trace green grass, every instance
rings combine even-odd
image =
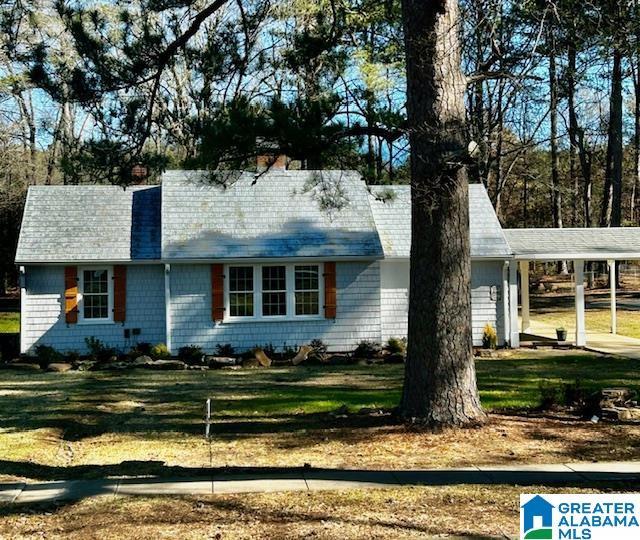
[[[568,335],[572,335],[575,331],[575,313],[574,308],[557,307],[549,310],[532,311],[531,316],[533,320],[553,325],[567,329]],[[618,309],[617,312],[617,333],[621,335],[636,338],[640,338],[640,311]],[[587,332],[604,333],[610,333],[610,311],[607,309],[587,309],[585,312],[585,320]]]
[[[6,313],[2,312],[4,313],[0,313],[0,333],[18,333],[20,330],[20,313]]]
[[[364,407],[393,408],[398,404],[402,390],[403,366],[396,365],[337,367],[303,366],[253,370],[86,372],[53,373],[0,370],[0,481],[33,478],[47,479],[149,474],[176,475],[191,473],[184,467],[234,466],[298,466],[312,462],[315,466],[372,467],[466,466],[471,462],[513,462],[513,455],[542,462],[609,457],[634,458],[634,448],[640,448],[640,429],[630,426],[574,425],[569,434],[563,426],[541,424],[524,417],[495,416],[485,430],[462,430],[443,436],[409,432],[386,416],[348,415],[335,411],[344,405],[353,413]],[[579,351],[518,351],[500,359],[477,360],[478,383],[483,404],[488,411],[509,408],[534,407],[540,403],[540,383],[572,383],[579,377],[589,389],[622,385],[640,390],[640,361],[610,358]],[[208,442],[203,437],[204,402],[209,397],[213,403],[212,439]]]
[[[54,425],[86,432],[101,430],[101,425],[112,420],[113,414],[87,414],[94,407],[112,403],[142,402],[146,404],[145,423],[181,429],[187,424],[199,425],[201,419],[203,402],[212,397],[215,416],[231,419],[326,413],[345,405],[353,412],[365,407],[392,408],[399,402],[404,367],[396,365],[377,366],[315,367],[277,368],[266,370],[180,372],[135,371],[131,372],[70,372],[66,374],[0,372],[0,418],[5,427],[9,422],[14,428]],[[587,389],[618,386],[640,389],[640,362],[632,360],[600,356],[577,351],[559,352],[519,351],[506,358],[477,360],[476,365],[479,387],[483,406],[489,410],[537,406],[540,400],[540,384],[574,383],[578,378]]]
[[[534,407],[540,403],[540,384],[560,385],[578,382],[585,389],[594,391],[604,387],[629,387],[640,392],[640,362],[624,358],[606,357],[578,351],[569,351],[562,353],[555,351],[528,351],[524,349],[516,352],[510,358],[480,360],[476,364],[479,387],[483,406],[490,410],[508,408]]]

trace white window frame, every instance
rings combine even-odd
[[[224,303],[225,311],[224,322],[268,322],[308,320],[319,320],[324,319],[324,264],[320,262],[271,262],[256,264],[224,264]],[[270,315],[266,316],[262,314],[263,307],[262,286],[262,270],[263,266],[284,266],[286,273],[286,291],[287,315]],[[317,266],[319,274],[319,313],[310,315],[295,315],[295,266]],[[230,267],[253,267],[253,274],[254,316],[230,316]]]
[[[113,323],[114,295],[113,270],[113,266],[86,266],[78,268],[78,320],[79,324],[98,324]],[[85,318],[84,313],[84,271],[99,271],[102,270],[107,270],[107,280],[108,308],[107,306],[108,317],[104,318]]]
[[[291,270],[291,289],[288,288],[288,295],[290,291],[291,301],[291,312],[294,319],[313,319],[324,318],[324,268],[323,264],[315,263],[293,263]],[[295,295],[296,291],[295,284],[295,266],[318,266],[318,314],[307,314],[297,315],[295,312]],[[298,292],[312,292],[312,290],[301,290]]]
[[[246,264],[232,264],[224,266],[224,304],[225,312],[224,320],[236,321],[251,320],[255,318],[258,309],[256,302],[258,287],[261,289],[261,283],[258,285],[256,281],[256,272],[254,265]],[[234,267],[253,268],[253,291],[234,291],[232,292],[245,293],[251,292],[253,295],[253,316],[232,316],[230,308],[230,281],[230,267]]]

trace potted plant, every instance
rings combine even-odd
[[[560,328],[556,328],[557,340],[562,342],[566,341],[567,336],[567,332],[565,328],[563,327],[558,327]]]

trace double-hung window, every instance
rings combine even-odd
[[[80,270],[80,304],[79,308],[81,321],[86,322],[107,322],[112,320],[113,300],[113,295],[112,272],[111,268],[84,268]]]
[[[319,265],[295,265],[295,314],[299,316],[306,316],[319,315],[320,284]]]
[[[279,319],[312,318],[321,316],[321,265],[317,264],[267,264],[257,265],[227,266],[228,282],[226,296],[228,320],[272,320]]]
[[[231,317],[254,317],[254,279],[253,272],[254,268],[250,266],[229,267],[229,312]]]
[[[287,316],[287,289],[286,266],[280,265],[278,266],[261,266],[262,278],[262,317],[281,316]]]

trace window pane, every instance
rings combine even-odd
[[[104,319],[108,318],[108,295],[103,295],[91,294],[83,296],[83,314],[85,319]]]
[[[239,317],[246,316],[253,316],[253,293],[230,293],[229,297],[230,301],[230,315]]]
[[[108,293],[108,273],[106,269],[97,271],[89,270],[85,270],[83,273],[84,289],[84,293],[92,294],[93,293]]]
[[[286,292],[267,292],[263,294],[263,316],[269,316],[286,315]]]
[[[295,290],[319,290],[319,267],[316,265],[295,266]]]
[[[253,291],[253,267],[230,267],[229,270],[230,277],[229,290],[234,292]]]
[[[319,291],[308,291],[306,292],[295,292],[295,315],[319,315]]]
[[[286,266],[264,266],[262,269],[262,285],[263,291],[286,291]]]

